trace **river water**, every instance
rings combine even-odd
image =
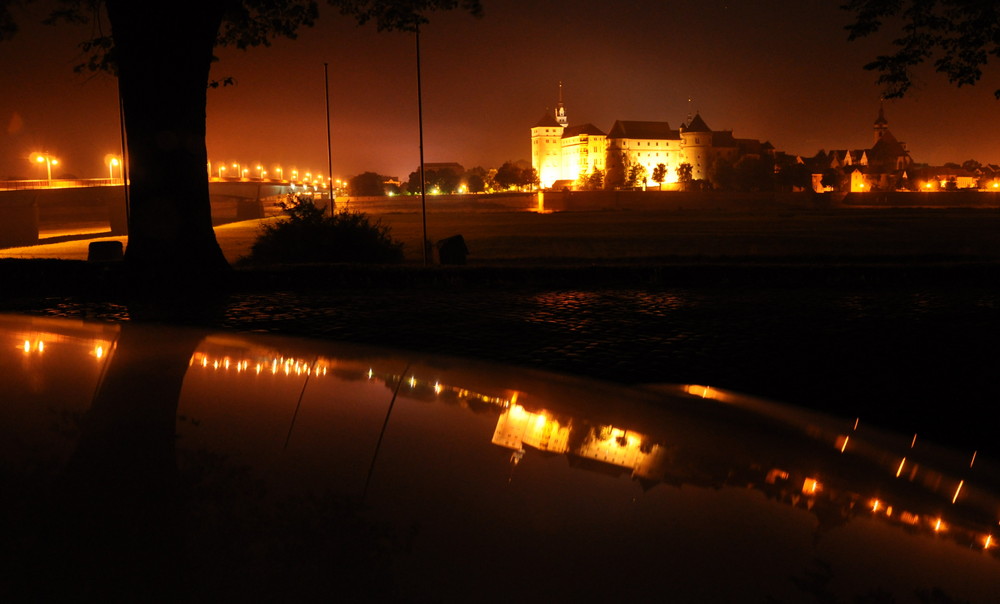
[[[965,449],[997,451],[995,410],[1000,399],[1000,292],[988,282],[881,283],[877,282],[746,287],[723,284],[675,286],[646,285],[641,288],[479,285],[472,287],[347,287],[335,291],[244,293],[231,295],[208,324],[227,329],[270,332],[351,341],[493,361],[591,377],[625,384],[693,383],[734,390],[833,413],[853,424],[854,418]],[[27,311],[36,314],[128,320],[129,309],[121,304],[49,297]]]

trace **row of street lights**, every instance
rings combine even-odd
[[[50,187],[52,183],[52,167],[60,165],[60,160],[47,152],[45,153],[32,153],[30,156],[32,161],[39,164],[44,164],[46,169],[46,181]],[[108,166],[109,174],[109,181],[115,182],[115,172],[117,169],[119,180],[124,178],[122,170],[123,164],[119,156],[111,154],[105,156],[105,162]]]
[[[289,174],[289,181],[295,183],[308,184],[324,188],[334,185],[338,190],[346,186],[347,182],[340,179],[326,178],[320,173],[314,175],[309,171],[302,173],[296,169],[292,169]],[[251,169],[236,161],[231,164],[221,163],[217,164],[213,175],[212,163],[208,162],[208,173],[210,177],[216,177],[221,180],[228,177],[246,180],[251,179]],[[60,160],[49,153],[31,153],[31,160],[46,167],[46,179],[50,187],[52,182],[52,167],[60,165]],[[265,168],[263,164],[256,164],[253,168],[253,178],[261,180],[273,179],[279,181],[285,181],[285,171],[280,165],[274,168],[273,176]],[[119,179],[123,179],[123,163],[120,157],[109,153],[105,158],[105,163],[108,167],[109,180],[114,182],[116,170]]]
[[[237,161],[230,164],[222,163],[216,164],[214,171],[211,161],[207,166],[209,176],[220,179],[231,178],[246,180],[253,178],[260,180],[270,180],[285,181],[285,170],[280,166],[275,166],[273,173],[268,172],[262,164],[255,164],[252,170]],[[325,188],[334,183],[338,189],[347,184],[340,179],[324,178],[323,174],[314,174],[308,171],[301,173],[296,169],[289,171],[289,180],[294,183],[312,184]]]

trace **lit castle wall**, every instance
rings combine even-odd
[[[642,166],[645,170],[645,180],[639,184],[645,187],[659,185],[651,178],[657,166],[662,163],[666,169],[663,182],[667,184],[677,182],[677,167],[684,163],[692,165],[692,179],[708,179],[717,160],[721,158],[733,163],[747,153],[760,153],[764,146],[756,139],[736,139],[731,130],[713,131],[697,113],[677,129],[671,129],[667,122],[617,120],[607,134],[592,124],[569,126],[560,84],[560,100],[553,114],[546,113],[531,129],[532,165],[538,175],[541,188],[570,187],[595,171],[605,171],[608,150],[622,152],[626,166]]]

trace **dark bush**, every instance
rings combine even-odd
[[[373,222],[368,215],[362,212],[343,209],[327,215],[324,207],[316,205],[310,197],[290,196],[281,206],[287,217],[274,223],[263,225],[261,233],[252,246],[249,261],[255,263],[292,263],[315,262],[360,263],[400,263],[403,258],[403,243],[392,240],[389,227],[377,219]]]

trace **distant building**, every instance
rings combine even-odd
[[[878,114],[873,124],[873,143],[871,148],[847,150],[843,149],[820,152],[805,162],[812,168],[814,188],[818,193],[828,189],[821,184],[824,175],[831,171],[843,174],[850,192],[864,192],[874,190],[896,190],[905,188],[913,176],[913,161],[904,143],[900,141],[890,132],[884,112],[884,108],[880,105]]]
[[[626,165],[644,167],[646,176],[642,186],[657,186],[652,178],[654,169],[662,163],[666,169],[664,184],[677,182],[677,167],[685,163],[692,165],[692,179],[710,179],[715,165],[721,158],[733,164],[746,154],[758,154],[772,151],[770,145],[754,139],[736,139],[731,130],[713,131],[698,113],[675,130],[667,122],[616,120],[607,134],[592,124],[569,126],[560,86],[559,101],[554,112],[545,114],[531,129],[532,165],[538,175],[543,188],[553,187],[555,183],[578,183],[596,171],[604,171],[609,150],[622,152]]]

